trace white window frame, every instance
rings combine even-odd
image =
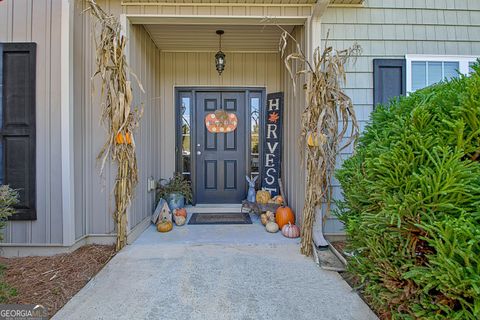
[[[465,75],[468,75],[470,71],[469,63],[476,61],[480,56],[454,55],[431,55],[413,54],[409,54],[405,56],[406,60],[406,87],[407,93],[413,92],[412,87],[412,62],[420,61],[423,62],[425,61],[430,62],[459,62],[459,72]]]

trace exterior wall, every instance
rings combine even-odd
[[[305,193],[305,171],[304,162],[300,155],[300,149],[298,143],[301,130],[301,117],[305,102],[304,93],[302,89],[303,83],[303,77],[297,80],[297,92],[294,92],[290,75],[285,71],[282,78],[283,91],[285,92],[285,104],[283,142],[283,153],[282,176],[287,200],[289,205],[295,213],[298,225],[302,223],[302,216]],[[302,46],[305,46],[305,36],[304,27],[299,26],[294,28],[291,34]],[[294,49],[292,41],[286,49],[286,55],[292,53]],[[303,68],[301,65],[294,65],[292,69],[293,74]],[[283,59],[280,62],[280,68],[285,69]]]
[[[322,41],[326,40],[326,32],[330,30],[329,44],[341,49],[349,46],[356,41],[362,46],[363,52],[354,65],[349,65],[347,69],[347,94],[352,98],[355,105],[356,113],[362,129],[364,128],[373,109],[373,58],[405,58],[405,54],[460,55],[480,55],[480,1],[474,0],[459,0],[453,1],[439,0],[423,1],[401,0],[390,1],[380,0],[365,0],[365,7],[349,8],[328,8],[322,18]],[[327,227],[326,232],[340,232],[341,224],[337,221]],[[341,190],[336,180],[334,193],[337,198],[341,198]],[[339,163],[352,153],[351,147],[342,154]]]
[[[95,69],[95,51],[92,35],[92,23],[89,15],[79,15],[83,10],[84,3],[77,2],[75,17],[74,52],[75,68],[74,72],[75,104],[74,127],[75,135],[75,205],[76,239],[87,234],[92,235],[113,234],[115,226],[112,217],[114,206],[113,190],[116,173],[116,167],[108,163],[105,168],[103,177],[99,177],[99,164],[96,158],[106,138],[105,129],[99,124],[100,114],[100,86],[97,80],[93,91],[90,79]],[[139,181],[129,214],[129,226],[130,230],[150,215],[153,210],[154,192],[147,192],[147,178],[155,175],[155,170],[160,164],[159,158],[155,157],[156,144],[158,140],[156,119],[158,119],[159,108],[160,72],[160,53],[142,25],[134,25],[129,27],[127,53],[132,71],[137,75],[145,90],[145,94],[142,93],[132,77],[132,83],[134,98],[133,106],[143,106],[144,113],[140,123],[140,127],[135,136],[137,151],[139,171]],[[108,11],[117,12],[121,10],[119,3],[102,3]]]
[[[0,2],[0,42],[37,42],[36,99],[36,150],[37,178],[36,185],[37,221],[12,221],[8,222],[3,242],[21,244],[61,244],[63,240],[62,209],[62,174],[60,170],[61,166],[61,131],[60,62],[61,31],[59,27],[61,20],[61,1],[45,0],[8,0]]]
[[[281,91],[281,74],[282,70],[279,65],[280,57],[278,53],[226,53],[227,67],[220,78],[216,72],[213,59],[215,52],[190,52],[186,53],[178,52],[161,52],[161,76],[162,90],[160,95],[161,103],[161,112],[156,120],[160,127],[159,150],[158,158],[161,164],[159,176],[166,179],[171,176],[175,170],[175,142],[173,138],[175,131],[175,109],[174,86],[202,86],[253,87],[258,86],[267,88],[267,93]]]

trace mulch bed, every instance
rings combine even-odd
[[[115,250],[114,246],[95,245],[86,245],[71,253],[45,257],[0,258],[0,263],[6,267],[4,274],[4,279],[7,284],[16,289],[17,295],[10,298],[7,303],[20,304],[40,304],[47,308],[50,316],[52,316],[64,305],[96,274],[100,271],[103,267],[115,254]]]

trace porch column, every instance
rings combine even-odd
[[[317,47],[322,49],[321,37],[322,39],[321,19],[327,8],[331,0],[318,0],[312,9],[312,13],[307,22],[305,30],[307,31],[306,35],[307,43],[307,57],[309,61],[313,64],[313,57],[314,51]],[[323,220],[322,207],[317,207],[315,215],[315,221],[312,232],[313,232],[313,241],[316,246],[328,246],[328,243],[324,237],[323,230]],[[307,174],[305,165],[305,175]]]

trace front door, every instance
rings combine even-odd
[[[239,203],[246,197],[246,163],[248,159],[246,144],[246,131],[247,127],[246,116],[246,93],[241,91],[197,92],[195,98],[195,123],[194,152],[196,166],[195,171],[196,178],[195,189],[197,203]],[[219,109],[222,109],[237,116],[238,122],[237,128],[231,133],[212,133],[208,131],[205,122],[205,117]]]

